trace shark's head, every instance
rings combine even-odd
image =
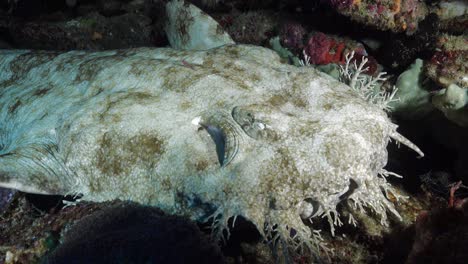
[[[350,199],[360,206],[371,206],[385,221],[387,209],[397,214],[385,195],[391,188],[384,178],[392,173],[383,170],[388,158],[387,145],[392,138],[420,152],[418,148],[395,131],[397,126],[391,122],[383,110],[351,94],[353,91],[344,90],[340,93],[322,88],[323,92],[318,92],[314,83],[308,83],[299,91],[292,90],[293,84],[281,91],[262,97],[261,101],[232,107],[229,111],[203,116],[194,120],[213,140],[212,151],[216,148],[220,169],[228,172],[235,194],[236,199],[235,204],[248,203],[242,208],[252,208],[241,213],[257,223],[288,223],[287,229],[302,230],[302,220],[322,216],[327,216],[332,227],[340,222],[336,208],[338,203]],[[230,205],[231,209],[235,212],[235,205]],[[349,100],[343,100],[343,96],[347,96]],[[235,190],[240,184],[243,188]]]

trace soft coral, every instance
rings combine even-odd
[[[308,42],[306,47],[305,47],[304,51],[309,57],[309,63],[313,64],[322,65],[332,63],[340,63],[344,62],[343,51],[345,47],[345,42],[338,41],[333,38],[328,36],[324,33],[318,32],[311,37]]]

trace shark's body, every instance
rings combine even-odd
[[[205,51],[183,51],[166,48],[144,48],[120,51],[92,52],[73,51],[65,53],[22,51],[0,51],[0,185],[31,192],[57,194],[77,193],[83,195],[82,200],[103,201],[119,198],[157,206],[168,212],[187,215],[196,220],[205,220],[214,215],[220,228],[226,227],[229,217],[240,215],[252,221],[262,233],[278,229],[280,237],[295,242],[310,241],[311,231],[300,219],[321,215],[327,216],[332,224],[338,220],[336,206],[342,199],[351,199],[358,205],[370,206],[385,220],[387,210],[397,213],[382,191],[392,189],[383,176],[387,157],[386,147],[390,137],[400,138],[384,111],[360,98],[347,86],[311,68],[299,68],[281,63],[279,57],[272,50],[248,45],[227,45]],[[295,230],[296,237],[291,237],[291,229]]]

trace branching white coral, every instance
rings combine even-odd
[[[390,106],[392,102],[400,100],[395,98],[397,88],[393,87],[391,93],[380,88],[380,84],[387,80],[385,76],[387,72],[380,72],[375,78],[364,73],[370,69],[364,65],[369,61],[364,57],[358,65],[355,59],[353,62],[354,50],[350,53],[346,54],[345,58],[346,60],[344,66],[340,64],[340,81],[348,85],[362,98],[368,102],[371,103],[388,112],[392,110]],[[305,67],[311,67],[310,57],[303,49],[303,59],[299,61],[300,66]]]
[[[386,72],[381,72],[375,77],[364,74],[365,72],[369,70],[369,67],[365,67],[368,61],[367,57],[362,59],[359,65],[357,63],[355,59],[353,62],[354,51],[345,55],[346,62],[344,66],[340,65],[340,81],[349,85],[360,97],[386,111],[391,111],[390,103],[399,100],[394,98],[398,89],[394,86],[391,93],[379,88],[379,84],[387,80],[384,76],[386,75]]]
[[[304,49],[303,51],[303,59],[299,60],[299,62],[300,66],[304,67],[308,67],[312,65],[310,62],[310,57],[305,51]]]

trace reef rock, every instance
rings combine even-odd
[[[411,0],[402,1],[400,0],[382,0],[378,1],[372,0],[325,0],[324,2],[341,14],[349,17],[355,21],[378,28],[380,30],[390,30],[394,32],[401,32],[414,33],[418,27],[418,23],[427,15],[428,11],[426,6],[423,1]]]

